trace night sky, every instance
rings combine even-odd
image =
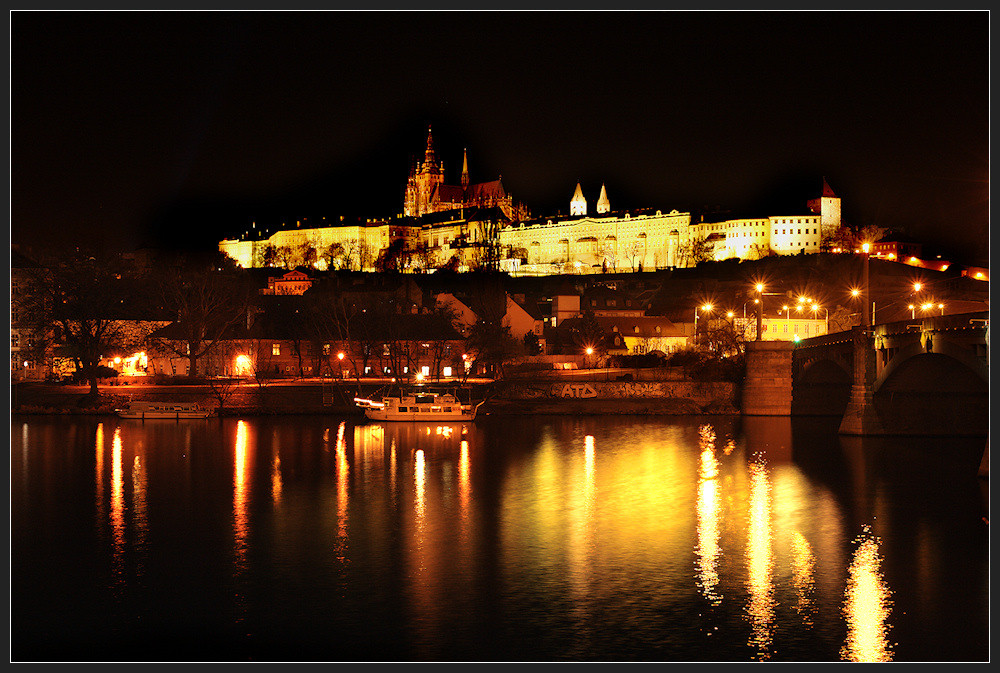
[[[820,189],[824,175],[843,203],[845,217],[851,224],[889,227],[965,263],[988,264],[989,16],[987,12],[577,13],[431,13],[249,12],[245,13],[13,12],[11,18],[11,240],[30,246],[80,243],[127,249],[143,246],[212,249],[223,236],[306,218],[312,224],[344,216],[387,217],[401,213],[404,185],[411,160],[421,157],[429,124],[449,183],[458,185],[463,147],[468,149],[472,182],[502,178],[508,192],[538,215],[565,214],[578,180],[593,205],[604,182],[614,209],[724,209],[738,215],[794,214]]]

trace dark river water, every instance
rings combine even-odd
[[[831,419],[700,417],[483,417],[471,425],[365,424],[320,415],[146,422],[113,418],[24,416],[11,421],[11,657],[13,661],[986,661],[989,656],[989,532],[984,481],[976,477],[986,438],[842,438]]]

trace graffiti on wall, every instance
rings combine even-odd
[[[589,383],[569,383],[565,384],[558,384],[553,387],[553,395],[565,398],[575,398],[580,399],[597,397],[597,392]]]

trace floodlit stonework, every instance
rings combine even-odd
[[[625,272],[690,267],[702,261],[733,259],[750,260],[768,256],[820,253],[824,240],[841,228],[841,201],[824,180],[821,196],[806,202],[799,213],[748,218],[720,219],[674,210],[612,211],[606,187],[602,184],[594,214],[589,214],[587,199],[579,182],[570,200],[569,216],[530,219],[525,208],[514,204],[499,180],[470,185],[467,156],[463,157],[461,185],[445,185],[443,168],[434,151],[432,134],[428,131],[424,161],[413,166],[404,189],[402,218],[320,227],[288,227],[274,233],[249,231],[242,238],[221,241],[218,248],[244,267],[279,266],[306,266],[373,270],[380,255],[393,245],[393,251],[405,250],[399,270],[425,270],[453,264],[459,271],[484,266],[524,274]]]

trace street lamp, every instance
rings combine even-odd
[[[694,310],[695,336],[695,343],[697,343],[697,326],[699,310],[705,313],[709,313],[713,308],[711,304],[706,304],[700,307],[696,307]]]
[[[811,307],[814,315],[815,320],[815,315],[818,310],[825,310],[825,316],[826,326],[825,333],[829,333],[829,310],[814,303]]]
[[[915,319],[915,305],[913,304],[909,304],[908,307],[911,311],[911,319]]]
[[[762,341],[762,311],[763,299],[762,301],[764,286],[762,283],[758,283],[754,286],[758,294],[756,305],[756,330],[755,341]]]
[[[862,324],[866,334],[873,323],[873,316],[868,313],[870,309],[874,314],[874,308],[869,309],[870,285],[870,261],[869,257],[870,247],[870,243],[864,242],[861,247],[863,255],[863,281],[862,290],[863,320]]]

